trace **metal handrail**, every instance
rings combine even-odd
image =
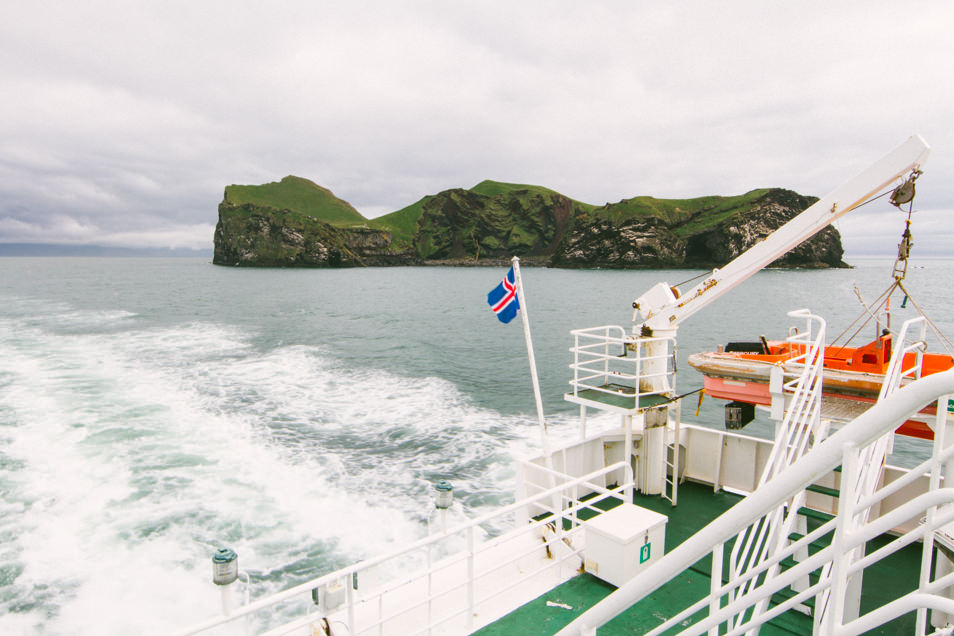
[[[758,482],[759,487],[800,458],[807,449],[813,433],[817,433],[820,424],[821,372],[824,362],[825,320],[807,310],[789,312],[790,317],[806,318],[806,330],[788,340],[813,333],[813,322],[817,327],[814,338],[806,343],[805,362],[793,388],[794,396],[777,431],[774,445]],[[737,538],[731,551],[729,565],[730,581],[739,580],[743,573],[767,562],[770,574],[774,574],[779,562],[777,556],[780,544],[786,540],[794,526],[796,514],[804,499],[804,493],[798,493],[792,499],[754,520]],[[747,576],[733,591],[729,599],[748,595],[759,582]],[[755,614],[761,614],[765,611],[764,602],[759,602]]]
[[[919,316],[904,322],[898,338],[899,347],[894,351],[879,394],[879,399],[899,388],[904,377],[920,377],[923,358],[923,353],[925,346],[924,339],[926,331],[926,322],[924,316]],[[908,330],[916,324],[921,324],[921,339],[905,345]],[[908,369],[903,368],[904,359],[907,353],[917,352],[914,365]]]
[[[557,636],[573,636],[592,633],[592,627],[602,624],[637,602],[708,553],[714,545],[724,544],[751,520],[768,512],[838,466],[856,462],[858,449],[875,442],[914,412],[931,402],[954,393],[954,370],[934,374],[910,383],[864,413],[806,454],[799,460],[644,571],[640,576],[625,584],[562,629]],[[735,601],[750,607],[785,586],[786,582],[819,567],[818,563],[835,559],[862,545],[869,535],[904,514],[920,514],[912,511],[938,505],[937,501],[920,499],[908,503],[903,513],[889,513],[888,519],[867,522],[859,527],[850,527],[850,520],[858,510],[840,511],[833,523],[838,545],[827,553],[832,559],[818,558],[818,553],[756,590],[753,596]],[[682,632],[686,635],[699,634],[730,619],[741,607],[730,604]],[[844,580],[852,569],[864,566],[866,561],[832,573],[828,582],[812,588],[815,594],[840,579]],[[910,532],[926,534],[937,528],[946,517],[937,515],[931,525]],[[938,409],[938,424],[947,420],[947,409]],[[756,625],[740,625],[732,633],[743,633]],[[789,547],[801,546],[804,538]],[[938,463],[938,457],[933,457],[930,463]],[[873,506],[885,495],[880,494]],[[924,592],[915,591],[912,598]],[[766,612],[758,620],[765,620]]]
[[[580,390],[590,390],[604,394],[620,394],[617,390],[609,389],[604,386],[612,381],[631,382],[635,385],[627,388],[621,395],[637,398],[642,395],[653,395],[668,394],[673,390],[675,371],[673,337],[644,337],[628,334],[622,327],[609,325],[572,330],[575,345],[569,349],[575,355],[568,367],[573,370],[573,376],[569,383],[573,388],[573,395],[578,398]],[[645,380],[662,379],[660,385],[665,388],[645,390]],[[649,353],[646,348],[653,343],[666,343],[666,351]],[[651,370],[654,365],[663,366],[663,370],[645,371],[648,366]]]
[[[624,462],[619,462],[579,477],[563,475],[564,483],[547,489],[497,510],[456,525],[406,546],[324,575],[282,591],[254,601],[234,610],[228,615],[216,616],[174,633],[173,636],[192,636],[244,618],[299,597],[309,597],[313,589],[344,580],[351,581],[353,576],[392,561],[406,557],[418,551],[427,550],[453,536],[466,533],[472,538],[482,525],[546,501],[561,492],[583,486],[595,490],[621,493],[633,485],[631,468]],[[362,597],[365,602],[424,578],[431,572],[448,565],[448,559],[466,560],[475,558],[479,548],[496,547],[495,542],[514,539],[524,533],[535,533],[547,521],[535,521],[485,543],[449,557],[412,575],[394,580],[387,586]],[[618,470],[624,470],[625,482],[615,489],[607,489],[597,483],[598,478]],[[348,584],[346,606],[353,607],[357,602]],[[422,631],[453,618],[445,616],[434,624],[432,615]],[[568,511],[551,509],[555,519],[562,519]],[[581,521],[576,516],[577,508],[570,508],[569,513],[577,524]],[[563,556],[560,562],[546,565],[544,569],[560,564],[573,554]],[[437,596],[421,599],[417,606],[425,605]],[[372,627],[394,617],[381,617]],[[315,616],[301,618],[306,622]],[[540,548],[535,547],[530,555]],[[609,495],[601,493],[603,499]],[[519,554],[519,559],[527,555]],[[471,583],[466,580],[462,585]],[[355,633],[351,625],[351,633]]]

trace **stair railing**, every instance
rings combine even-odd
[[[885,461],[893,446],[893,430],[887,432],[871,444],[860,450],[855,466],[856,470],[843,470],[841,500],[851,505],[856,510],[844,522],[859,527],[867,522],[872,512],[872,507],[859,507],[860,501],[874,493],[882,479]],[[923,316],[905,321],[897,340],[898,346],[894,348],[879,392],[878,403],[901,388],[903,380],[920,377],[926,325],[925,320]],[[819,597],[816,607],[815,620],[816,626],[826,623],[829,607],[829,591]],[[849,564],[863,557],[864,546],[860,546],[851,552],[842,555],[838,558]],[[921,326],[920,340],[908,343],[908,330],[919,322]],[[904,369],[905,357],[911,353],[915,354],[913,366]],[[857,585],[853,602],[857,604],[861,587]]]
[[[878,517],[853,527],[844,520],[879,507],[885,498],[912,481],[954,458],[954,446],[936,450],[934,455],[904,477],[861,499],[851,496],[839,500],[839,515],[767,560],[746,571],[739,579],[718,587],[715,591],[649,632],[647,636],[659,636],[708,608],[708,616],[679,632],[684,636],[721,632],[722,625],[729,636],[747,633],[829,588],[834,588],[832,609],[815,632],[837,636],[870,630],[872,621],[882,624],[908,611],[913,607],[954,609],[954,605],[941,591],[954,584],[954,574],[933,580],[928,572],[915,590],[873,612],[847,621],[837,609],[844,606],[845,582],[874,563],[912,543],[932,536],[935,530],[954,520],[954,488],[936,488]],[[934,374],[908,384],[808,451],[804,456],[668,554],[558,632],[558,636],[586,635],[677,576],[716,546],[712,571],[718,571],[715,557],[728,540],[757,519],[767,514],[840,465],[852,472],[860,459],[859,450],[875,442],[918,410],[943,396],[943,405],[954,392],[954,370]],[[853,551],[875,537],[913,519],[920,519],[927,512],[927,521],[902,534],[887,545],[855,561],[835,563],[837,557]],[[763,613],[753,612],[755,606],[798,580],[834,562],[833,573]],[[783,560],[829,533],[833,542],[790,568],[768,577],[766,574]],[[947,409],[938,408],[936,431],[947,425]],[[759,579],[747,595],[734,594],[740,584]]]
[[[806,319],[805,329],[790,336],[787,340],[804,352],[789,362],[802,370],[796,379],[786,383],[786,391],[793,393],[783,418],[776,428],[775,443],[757,486],[761,487],[776,475],[802,457],[814,440],[820,441],[820,421],[826,323],[822,318],[804,309],[788,313],[790,317]],[[729,582],[738,581],[748,571],[769,560],[784,547],[796,524],[797,512],[805,503],[806,494],[802,491],[753,522],[737,536],[731,552],[729,564]],[[748,595],[758,583],[758,578],[747,578],[733,591],[732,598]],[[721,586],[721,573],[713,570],[712,587]],[[766,575],[770,577],[778,574],[778,562],[767,569]],[[768,600],[758,603],[754,610],[756,614],[764,612]],[[746,617],[741,615],[733,619],[739,624]]]
[[[926,319],[922,315],[904,322],[894,350],[882,386],[879,398],[885,397],[900,387],[904,378],[920,378],[924,352],[926,348]],[[917,340],[908,342],[908,331],[916,325],[920,325],[920,334]],[[909,368],[904,368],[904,361],[908,353],[914,355],[912,364]]]

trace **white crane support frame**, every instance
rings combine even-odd
[[[840,186],[722,268],[716,268],[691,290],[682,294],[665,282],[657,283],[634,302],[634,323],[641,313],[644,321],[637,324],[633,332],[651,335],[660,330],[674,330],[686,319],[827,226],[867,201],[878,192],[917,169],[925,162],[930,152],[930,147],[919,135],[915,135],[854,178]]]

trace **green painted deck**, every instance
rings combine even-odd
[[[581,574],[475,633],[480,636],[551,636],[617,588],[589,574]],[[644,634],[708,593],[710,582],[711,556],[707,556],[599,629],[600,636],[633,635]],[[723,492],[713,494],[712,487],[688,482],[679,487],[679,506],[673,507],[661,497],[650,497],[637,494],[633,499],[636,504],[670,516],[666,531],[666,551],[670,551],[738,501],[741,497]],[[917,543],[865,570],[861,614],[899,597],[917,586],[921,549]],[[812,618],[791,610],[761,628],[761,636],[802,636],[812,633]],[[911,613],[869,633],[873,635],[893,636],[914,633],[915,615]],[[888,542],[888,537],[868,543],[868,554]],[[569,605],[572,609],[548,606],[547,601]],[[683,624],[680,629],[703,617],[704,613]],[[816,527],[820,522],[809,519],[809,529]],[[677,634],[675,628],[666,634]]]

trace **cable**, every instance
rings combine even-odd
[[[830,346],[834,346],[857,322],[867,315],[868,317],[865,321],[845,342],[838,350],[844,349],[868,324],[873,319],[877,319],[876,311],[881,309],[886,298],[889,298],[894,289],[899,286],[899,281],[895,281],[879,296],[873,304],[874,311],[867,305],[864,302],[856,288],[856,295],[858,295],[864,309],[864,311],[837,336],[832,342]]]
[[[712,273],[711,271],[706,271],[691,278],[675,284],[674,287],[678,287],[682,285],[693,281],[699,279]]]
[[[930,319],[899,280],[898,285],[906,295],[919,314],[924,318],[927,323],[942,342],[949,353],[954,353],[954,346],[951,342],[935,323]]]

